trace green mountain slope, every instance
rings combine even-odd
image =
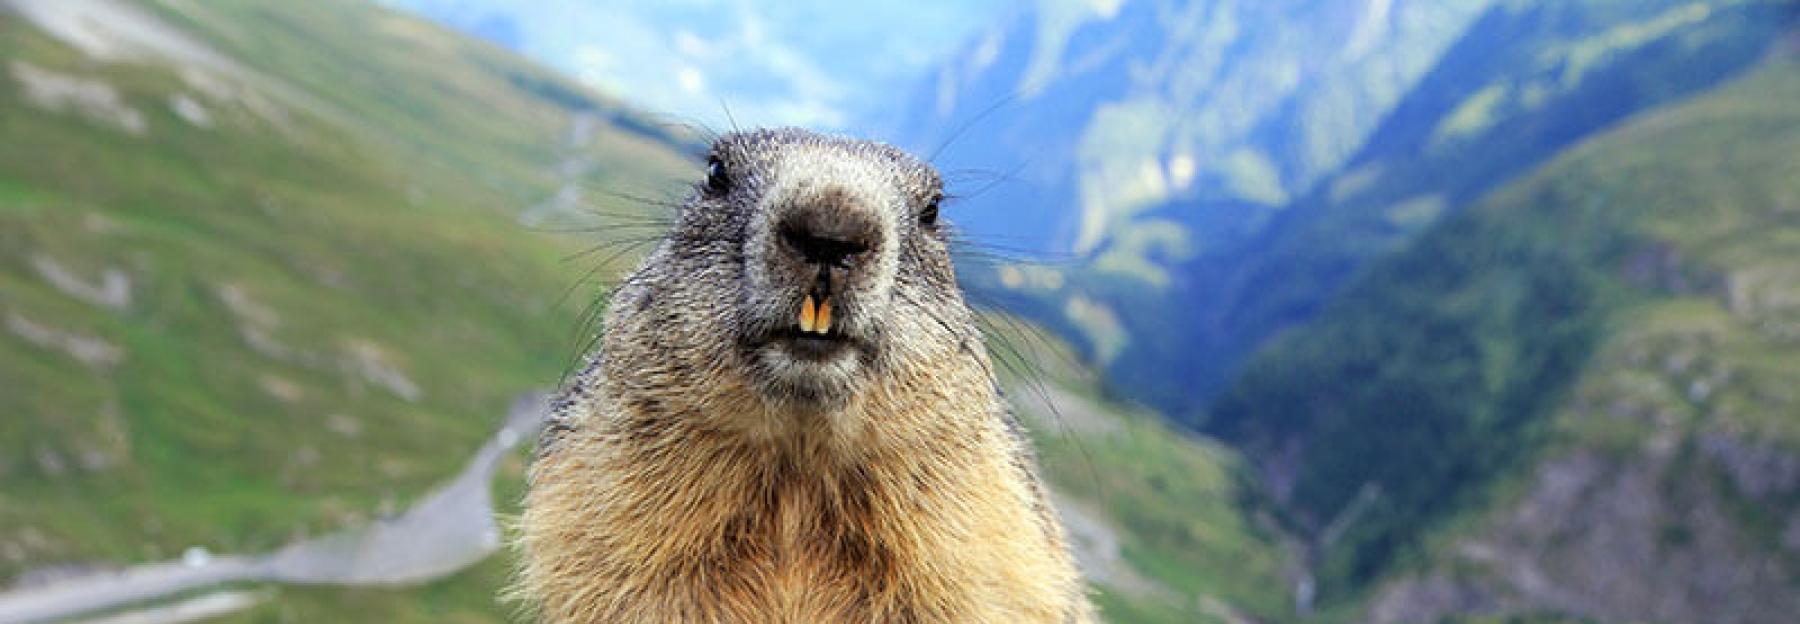
[[[989,314],[989,346],[1003,372],[1002,383],[1036,444],[1042,469],[1105,619],[1110,622],[1205,622],[1278,621],[1292,615],[1292,579],[1299,569],[1291,546],[1256,489],[1250,465],[1231,448],[1179,428],[1159,414],[1125,404],[1102,393],[1097,374],[1078,362],[1072,349],[1016,318]]]
[[[1800,245],[1800,66],[1790,50],[1715,93],[1648,116],[1582,145],[1429,231],[1410,247],[1362,275],[1312,323],[1285,334],[1257,355],[1213,411],[1212,424],[1254,457],[1290,521],[1313,542],[1324,604],[1344,620],[1432,621],[1451,616],[1537,613],[1622,621],[1776,622],[1800,609],[1800,410],[1800,341]]]
[[[581,305],[557,299],[589,267],[563,260],[579,243],[524,227],[518,215],[570,183],[649,190],[692,169],[681,147],[622,109],[498,51],[359,2],[299,3],[23,3],[0,5],[0,303],[0,514],[0,581],[44,576],[46,566],[102,566],[170,558],[195,545],[226,552],[256,552],[398,509],[461,466],[520,392],[554,383],[577,347]],[[498,614],[486,589],[472,596],[423,596]],[[572,144],[570,130],[580,116],[593,116],[591,136]],[[595,164],[572,176],[558,165],[577,160]]]
[[[1243,356],[1286,327],[1306,321],[1370,261],[1403,247],[1419,232],[1592,135],[1639,114],[1713,88],[1754,64],[1800,18],[1800,7],[1785,1],[1716,2],[1583,0],[1578,2],[1516,2],[1499,5],[1482,17],[1397,106],[1356,156],[1276,217],[1265,233],[1241,251],[1196,262],[1197,286],[1185,300],[1210,310],[1189,344],[1213,355],[1220,365],[1203,370],[1195,380],[1204,386],[1223,382]]]

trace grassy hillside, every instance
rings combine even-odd
[[[1040,464],[1097,593],[1095,598],[1108,622],[1199,622],[1280,621],[1292,616],[1293,553],[1254,486],[1250,466],[1229,447],[1179,429],[1160,415],[1103,394],[1095,372],[1078,363],[1073,351],[1044,332],[1013,317],[988,314],[990,350],[1003,370],[1002,381],[1038,449]]]
[[[1326,604],[1345,605],[1382,581],[1396,578],[1357,619],[1430,620],[1460,613],[1556,613],[1607,620],[1693,621],[1776,621],[1793,612],[1800,565],[1800,449],[1797,322],[1800,192],[1800,64],[1786,52],[1727,87],[1591,140],[1430,231],[1415,244],[1357,279],[1315,322],[1285,334],[1257,355],[1213,412],[1213,425],[1255,457],[1293,524],[1313,536]]]
[[[79,48],[10,13],[0,24],[0,288],[0,555],[0,583],[46,565],[111,565],[173,557],[192,544],[229,552],[258,551],[395,510],[456,469],[498,423],[516,394],[554,382],[578,343],[580,303],[557,299],[589,266],[563,260],[580,242],[521,226],[519,214],[569,183],[651,190],[692,167],[669,137],[658,136],[616,106],[493,49],[358,2],[298,3],[168,2],[93,23],[112,24],[112,50]],[[602,117],[591,137],[571,145],[570,128],[577,113]],[[144,23],[176,33],[141,45],[129,33]],[[577,157],[597,164],[582,176],[566,176],[556,166]],[[491,591],[454,601],[492,604]]]

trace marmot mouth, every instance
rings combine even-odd
[[[802,359],[814,361],[823,361],[842,351],[851,347],[852,341],[840,331],[827,331],[820,332],[817,325],[810,331],[799,326],[794,326],[774,333],[775,342],[783,344],[790,353]]]
[[[854,329],[853,325],[843,322],[839,298],[817,290],[803,297],[797,312],[778,321],[759,323],[754,332],[747,335],[743,343],[748,349],[782,354],[787,362],[798,364],[826,364],[840,361],[856,352],[866,351],[870,345]]]
[[[813,361],[823,361],[846,348],[850,341],[844,334],[841,323],[833,323],[834,301],[827,287],[820,286],[804,297],[797,315],[795,324],[777,332],[775,338],[786,344],[788,351],[798,358]]]

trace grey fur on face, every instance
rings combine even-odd
[[[739,358],[751,380],[774,403],[827,409],[841,405],[908,350],[895,340],[895,326],[920,324],[925,332],[965,334],[972,320],[957,290],[946,238],[935,216],[943,181],[932,167],[899,149],[881,143],[822,135],[793,128],[732,133],[716,140],[709,157],[708,175],[683,203],[675,228],[657,252],[685,266],[669,266],[656,295],[685,310],[718,315],[738,352],[716,356]],[[802,316],[814,305],[830,330],[815,333],[804,330]],[[735,301],[695,301],[702,296],[717,298],[720,293],[735,293]]]

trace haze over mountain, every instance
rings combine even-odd
[[[386,5],[410,10],[462,31],[496,42],[606,92],[624,95],[676,123],[703,124],[716,130],[733,126],[796,125],[825,129],[850,129],[871,114],[896,114],[902,101],[895,95],[955,46],[1000,14],[1009,3],[974,0],[932,0],[847,4],[825,0],[762,2],[712,0],[591,2],[580,0],[381,0]]]

